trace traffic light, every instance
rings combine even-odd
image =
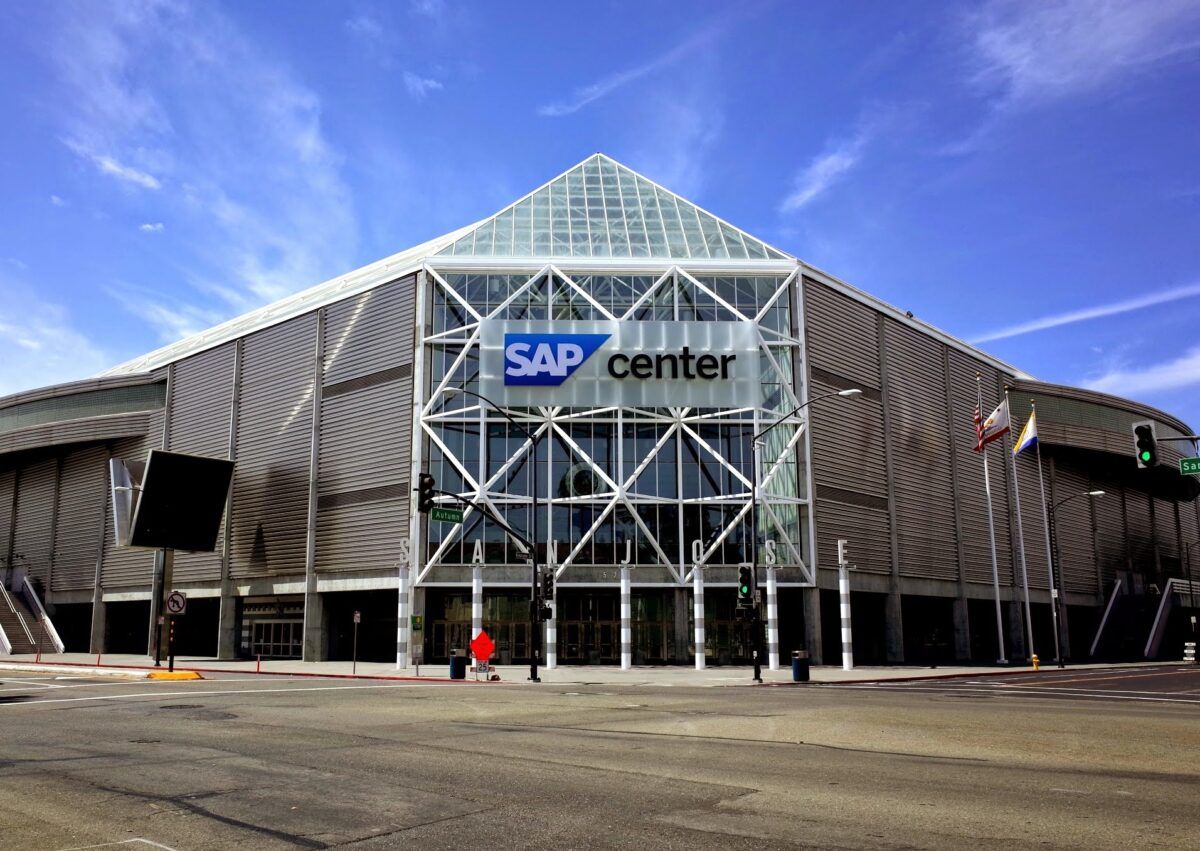
[[[435,480],[433,476],[427,473],[421,473],[418,478],[418,501],[417,508],[419,513],[428,513],[434,505],[434,494]]]
[[[741,564],[738,568],[738,577],[737,600],[738,606],[749,606],[753,604],[754,592],[754,578],[752,566],[748,564]]]
[[[1132,425],[1135,442],[1136,461],[1139,468],[1150,468],[1158,465],[1158,458],[1155,426],[1152,421],[1141,421]]]
[[[541,574],[541,590],[543,602],[548,604],[554,599],[555,585],[553,568],[548,566]]]

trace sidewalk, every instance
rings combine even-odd
[[[687,666],[642,666],[623,671],[618,666],[581,666],[539,667],[539,675],[543,683],[590,685],[644,685],[694,687],[753,685],[751,666],[715,666],[700,670]],[[219,660],[208,657],[176,657],[175,668],[215,673],[305,676],[445,680],[448,676],[447,664],[423,665],[418,668],[397,669],[393,663],[307,662],[292,660],[262,660],[261,666],[254,660]],[[1023,666],[999,667],[940,666],[936,668],[911,666],[861,667],[846,672],[839,666],[813,666],[810,680],[815,683],[843,683],[889,681],[970,676],[994,676],[1031,672],[1032,668]],[[42,654],[44,669],[52,672],[59,666],[70,666],[74,672],[96,668],[97,658],[93,653]],[[106,654],[101,657],[99,667],[107,671],[144,670],[153,666],[153,661],[141,654]],[[529,675],[529,665],[496,666],[503,683],[526,683]],[[762,668],[763,684],[792,684],[789,659],[777,672]],[[33,655],[0,656],[0,670],[11,665],[27,671],[35,664]],[[1072,670],[1149,665],[1157,663],[1127,663],[1119,665],[1083,664],[1069,666]],[[1043,665],[1042,672],[1048,674],[1059,669]],[[474,681],[475,675],[468,670],[467,681]]]

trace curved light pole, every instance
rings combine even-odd
[[[1048,512],[1050,529],[1052,562],[1051,573],[1052,580],[1056,577],[1057,588],[1051,588],[1051,602],[1055,644],[1056,661],[1059,668],[1066,668],[1061,651],[1059,607],[1065,605],[1063,584],[1056,526],[1056,510],[1067,502],[1084,497],[1097,498],[1106,495],[1104,490],[1091,490],[1093,491],[1080,492],[1064,498],[1051,505]]]
[[[850,388],[844,390],[827,393],[808,399],[755,434],[752,439],[752,487],[750,521],[752,538],[751,555],[751,567],[756,587],[758,582],[758,532],[757,513],[759,482],[759,463],[763,437],[774,428],[790,418],[812,403],[831,397],[853,397],[861,394],[862,390],[858,388]],[[761,683],[761,618],[759,607],[755,604],[754,631],[754,680]]]
[[[530,558],[532,570],[531,581],[530,622],[531,633],[530,638],[531,658],[529,679],[533,682],[540,682],[538,670],[542,640],[537,609],[538,586],[537,531],[538,514],[536,460],[537,440],[533,433],[519,422],[505,409],[490,399],[476,392],[456,387],[447,387],[442,391],[449,396],[462,394],[471,396],[490,406],[501,415],[530,441],[530,491],[532,506],[531,528],[529,537],[532,543]],[[480,438],[486,441],[486,434],[482,434]]]

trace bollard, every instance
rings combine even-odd
[[[256,664],[256,673],[261,673],[261,654],[258,654]]]
[[[809,655],[806,650],[797,650],[792,652],[792,674],[794,682],[808,682],[810,678],[810,666]]]
[[[101,653],[97,653],[96,662],[96,667],[99,667],[101,663]]]
[[[1184,645],[1184,649],[1183,662],[1189,664],[1195,664],[1197,660],[1196,657],[1196,642],[1186,642]]]
[[[1031,655],[1031,661],[1034,672],[1040,670],[1040,664],[1039,657],[1035,654]]]

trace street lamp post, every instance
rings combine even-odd
[[[1061,647],[1061,629],[1060,606],[1064,605],[1064,592],[1056,524],[1056,510],[1067,502],[1084,497],[1097,498],[1105,495],[1104,490],[1092,490],[1071,495],[1051,505],[1048,513],[1050,530],[1052,563],[1051,568],[1051,575],[1055,580],[1057,588],[1051,588],[1051,601],[1054,631],[1056,661],[1059,668],[1065,668]]]
[[[536,460],[537,440],[533,433],[519,422],[505,409],[486,397],[473,391],[455,387],[447,387],[444,391],[446,395],[452,396],[462,394],[472,396],[489,405],[501,415],[530,441],[530,491],[532,507],[530,538],[532,544],[530,558],[532,570],[531,579],[530,624],[531,634],[530,638],[531,652],[530,672],[529,681],[540,682],[538,669],[542,640],[539,624],[539,616],[537,603],[538,591],[537,523],[538,514]],[[480,437],[486,440],[486,434]]]
[[[1185,545],[1185,563],[1189,588],[1189,599],[1191,608],[1195,608],[1196,606],[1191,563],[1191,548],[1200,543],[1200,539]]]
[[[852,397],[861,394],[862,390],[857,387],[820,395],[807,400],[774,421],[752,437],[752,486],[750,520],[752,540],[751,545],[751,564],[756,590],[758,581],[758,556],[759,552],[757,515],[758,507],[760,451],[762,447],[762,438],[773,429],[816,401],[837,396]],[[754,681],[761,682],[761,615],[757,601],[754,607]]]

